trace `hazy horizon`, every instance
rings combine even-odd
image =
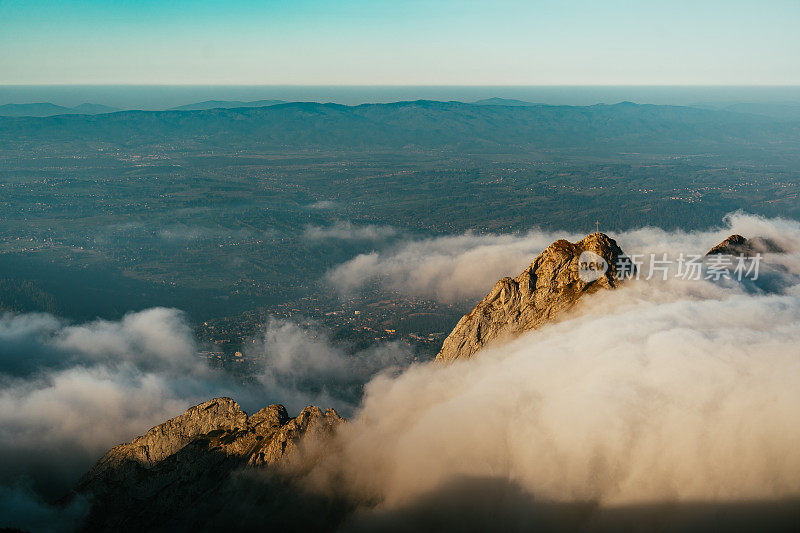
[[[737,103],[800,104],[800,85],[783,86],[733,85],[182,85],[114,84],[110,85],[75,84],[59,85],[0,85],[0,104],[50,103],[70,107],[89,102],[124,109],[157,110],[209,100],[226,100],[249,101],[268,99],[327,102],[349,105],[403,101],[420,99],[470,101],[496,97],[553,105],[591,105],[601,103],[612,104],[624,101],[631,101],[641,104],[722,106]]]

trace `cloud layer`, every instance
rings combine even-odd
[[[271,319],[266,326],[264,334],[256,342],[250,353],[262,357],[261,369],[256,378],[264,390],[272,391],[291,412],[298,411],[308,404],[332,406],[348,417],[360,404],[364,386],[376,374],[393,375],[413,361],[414,353],[409,345],[401,341],[394,341],[372,346],[363,350],[353,351],[334,343],[326,331],[318,326]]]
[[[74,481],[77,474],[112,445],[127,440],[211,394],[229,389],[230,380],[209,368],[197,357],[195,341],[181,314],[174,310],[158,308],[128,315],[118,322],[98,321],[81,325],[69,325],[49,315],[6,315],[0,318],[0,426],[0,453],[3,457],[0,478],[7,483],[23,475],[27,476],[35,489],[51,497],[60,495]]]
[[[474,359],[450,365],[408,364],[414,355],[399,342],[355,352],[335,343],[318,326],[271,320],[250,351],[262,365],[245,385],[197,358],[198,346],[180,311],[154,308],[115,320],[73,325],[48,315],[4,315],[0,322],[0,491],[16,507],[0,506],[0,523],[34,528],[38,522],[24,522],[15,509],[30,509],[36,520],[67,520],[81,509],[53,510],[41,501],[59,495],[107,449],[213,396],[232,396],[250,411],[280,401],[294,413],[309,402],[355,414],[304,481],[312,489],[346,494],[363,505],[348,525],[356,528],[389,523],[398,531],[423,524],[452,524],[458,510],[468,509],[469,524],[530,525],[531,502],[590,505],[578,520],[590,520],[596,510],[647,503],[738,502],[800,498],[800,235],[799,222],[732,214],[718,231],[680,233],[650,228],[614,235],[626,253],[702,253],[732,233],[773,238],[787,253],[767,257],[768,284],[750,285],[735,282],[639,280],[586,297],[570,318],[501,345],[491,346]],[[533,233],[522,236],[461,236],[406,242],[339,270],[344,289],[357,287],[355,271],[392,289],[446,299],[482,296],[500,275],[519,272],[540,249],[564,234]]]
[[[579,511],[577,527],[585,527],[603,509],[620,509],[636,505],[745,504],[749,502],[797,501],[800,496],[800,357],[800,223],[735,215],[728,217],[725,228],[711,232],[674,233],[645,229],[616,236],[622,247],[631,253],[670,252],[702,253],[733,232],[774,238],[788,253],[769,255],[767,269],[784,280],[776,291],[735,283],[673,279],[630,282],[616,291],[604,291],[585,298],[572,318],[526,334],[511,342],[487,348],[475,359],[450,365],[416,364],[399,376],[378,376],[369,384],[355,421],[343,428],[331,459],[321,464],[306,481],[316,489],[348,490],[357,501],[370,502],[356,518],[354,526],[392,523],[394,530],[414,530],[414,524],[453,524],[453,509],[481,509],[482,517],[510,527],[530,518],[532,503],[559,505],[588,504]],[[442,245],[442,241],[413,244],[419,249]],[[517,249],[518,237],[504,244],[507,251]],[[486,496],[497,491],[508,496],[495,499]],[[456,264],[469,251],[451,256]],[[464,496],[457,506],[450,500]]]
[[[436,299],[448,303],[481,298],[496,281],[505,276],[515,276],[531,263],[544,248],[558,239],[579,240],[583,235],[535,230],[525,234],[502,235],[467,233],[463,235],[404,241],[380,251],[362,254],[330,270],[326,275],[327,282],[337,291],[348,294],[376,283],[385,289],[408,295]],[[670,252],[690,254],[703,254],[733,233],[771,238],[788,250],[800,250],[797,236],[800,226],[796,221],[764,218],[740,213],[727,215],[720,228],[708,231],[686,232],[668,232],[658,228],[646,228],[618,233],[610,232],[628,255]]]
[[[250,381],[243,383],[223,371],[209,367],[198,355],[199,347],[182,313],[172,309],[157,308],[129,314],[118,321],[99,321],[74,325],[45,314],[0,316],[0,421],[0,489],[24,482],[35,492],[51,498],[63,495],[100,455],[112,446],[127,440],[203,401],[218,396],[232,396],[250,412],[272,403],[284,403],[292,413],[309,404],[332,406],[349,415],[358,404],[364,384],[376,373],[407,365],[413,358],[409,345],[392,343],[353,354],[332,342],[324,332],[312,326],[271,320],[249,354],[261,356],[261,364]]]
[[[517,484],[538,499],[560,502],[591,501],[608,504],[674,501],[718,501],[766,499],[800,495],[800,354],[800,300],[794,296],[724,295],[711,286],[700,299],[697,288],[672,286],[667,294],[630,288],[610,298],[593,298],[596,306],[581,317],[528,334],[511,343],[482,352],[475,360],[448,366],[424,365],[412,368],[397,378],[376,378],[369,386],[357,422],[348,426],[343,435],[343,456],[335,459],[363,498],[379,498],[389,507],[402,505],[459,478],[497,478]]]
[[[480,235],[472,233],[419,240],[406,241],[384,251],[362,254],[328,272],[325,279],[341,293],[349,293],[377,281],[385,288],[413,296],[433,297],[443,301],[452,302],[481,295],[500,278],[521,271],[544,248],[558,238],[564,238],[563,234],[540,232],[533,232],[523,235]],[[569,235],[573,240],[579,236]]]

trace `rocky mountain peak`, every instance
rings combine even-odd
[[[200,494],[212,499],[204,504],[207,509],[219,511],[219,505],[227,505],[225,498],[236,498],[239,490],[224,483],[235,483],[231,474],[245,468],[273,469],[280,466],[300,450],[301,444],[310,439],[324,440],[331,437],[343,419],[332,409],[324,411],[312,406],[306,407],[296,418],[290,418],[283,405],[271,405],[249,416],[231,398],[217,398],[192,407],[182,414],[154,427],[143,435],[109,450],[78,483],[74,493],[88,496],[93,503],[84,529],[95,530],[127,530],[129,521],[154,527],[163,525],[164,521],[185,509],[199,517],[182,517],[189,521],[201,518],[204,506],[199,506],[195,500]]]
[[[486,297],[477,304],[473,310],[462,318],[444,342],[436,360],[447,362],[471,357],[488,343],[501,338],[511,338],[525,331],[537,328],[573,307],[582,295],[604,288],[615,288],[617,281],[617,274],[620,269],[630,271],[634,267],[614,239],[602,233],[594,233],[575,243],[564,240],[556,241],[539,254],[530,266],[515,278],[506,277],[498,281]]]
[[[776,243],[772,239],[761,237],[755,237],[748,239],[738,234],[733,234],[720,243],[710,249],[706,255],[732,255],[736,256],[741,255],[748,256],[752,256],[758,253],[781,253],[785,251]]]

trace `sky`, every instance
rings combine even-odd
[[[219,1],[195,0],[86,0],[80,1],[0,0],[0,84],[173,84],[426,85],[800,85],[800,4],[797,0],[727,1],[458,0],[425,1],[343,0],[235,0]]]

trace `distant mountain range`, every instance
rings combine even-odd
[[[0,105],[0,116],[13,117],[45,117],[57,115],[72,114],[93,115],[119,111],[119,109],[98,104],[86,103],[71,108],[49,103],[29,103],[27,104],[10,104]]]
[[[499,97],[491,97],[493,98],[484,99],[474,102],[475,105],[487,105],[510,106],[530,106],[545,105],[525,101],[521,100],[501,98]]]
[[[262,100],[246,102],[242,101],[233,101],[212,100],[174,107],[169,109],[172,111],[193,111],[215,109],[249,108],[270,106],[275,105],[282,104],[287,102],[280,100]]]
[[[314,103],[288,103],[257,107],[208,109],[189,113],[178,111],[128,111],[90,116],[73,114],[38,118],[0,118],[0,140],[4,145],[21,147],[25,143],[100,143],[126,147],[146,145],[168,145],[176,149],[203,149],[232,146],[277,149],[291,148],[362,149],[446,149],[470,151],[521,151],[559,149],[590,151],[603,150],[656,153],[697,153],[715,150],[736,151],[797,146],[800,141],[800,122],[750,114],[674,106],[640,105],[628,102],[612,105],[575,106],[515,105],[479,105],[456,102],[415,101],[352,106]]]
[[[694,103],[689,105],[692,107],[703,109],[765,116],[787,121],[800,120],[800,104],[792,103],[759,103],[737,102],[722,102],[718,103]]]
[[[67,107],[47,102],[41,103],[11,104],[0,105],[0,117],[47,117],[59,115],[73,114],[94,115],[121,111],[121,109],[103,105],[90,103],[84,103],[75,107]],[[197,111],[215,109],[249,108],[271,106],[287,102],[280,100],[236,101],[210,100],[170,108],[169,111]]]
[[[788,121],[800,120],[800,105],[796,104],[762,103],[746,103],[732,103],[712,105],[710,104],[693,104],[689,106],[704,109],[765,116]],[[536,103],[520,100],[495,97],[474,101],[474,105],[517,106],[543,106],[548,104]]]
[[[68,107],[46,102],[40,103],[8,104],[0,105],[0,117],[46,117],[70,114],[93,115],[123,111],[123,109],[92,103],[84,103],[74,107]],[[752,103],[728,103],[710,104],[698,103],[687,106],[698,109],[764,116],[785,121],[800,120],[800,104]],[[282,100],[266,99],[253,101],[223,100],[209,100],[169,108],[165,111],[202,111],[218,109],[259,108],[291,103],[302,104],[301,102],[289,102]],[[492,97],[471,102],[475,106],[522,107],[572,107],[570,106],[557,106],[514,99]],[[393,105],[407,103],[406,101],[388,104],[362,104],[365,105]],[[437,102],[442,104],[459,102]],[[631,104],[631,102],[622,102],[622,104]],[[311,102],[306,104],[320,105]]]
[[[800,120],[800,105],[796,104],[764,103],[744,103],[708,104],[693,104],[689,106],[703,109],[765,116],[788,121]],[[534,103],[520,100],[495,97],[475,101],[473,105],[516,106],[543,106],[548,104]],[[621,102],[624,104],[629,102]]]
[[[724,107],[722,110],[739,113],[746,113],[767,116],[784,120],[800,120],[800,105],[792,104],[771,104],[749,103],[739,103]]]

